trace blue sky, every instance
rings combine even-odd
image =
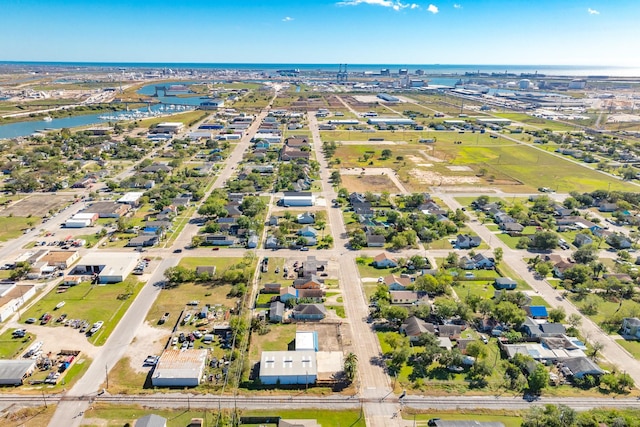
[[[464,64],[507,64],[640,66],[640,0],[457,0],[453,1],[389,0],[113,0],[0,0],[0,60],[34,61],[221,62],[315,63]]]

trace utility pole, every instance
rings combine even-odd
[[[45,408],[49,407],[47,405],[47,403],[45,395],[44,390],[42,390],[42,395],[44,403]]]
[[[107,364],[105,364],[105,365],[105,369],[106,383],[106,387],[108,390],[109,386],[108,369]]]

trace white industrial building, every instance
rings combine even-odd
[[[382,125],[380,124],[389,125],[407,125],[412,126],[416,124],[415,120],[405,118],[391,117],[373,117],[368,119],[368,123],[372,125]]]
[[[118,203],[122,203],[127,204],[134,206],[138,206],[140,198],[142,197],[144,193],[142,192],[126,192],[121,198],[117,200]]]
[[[158,387],[193,387],[198,386],[203,375],[206,362],[207,350],[196,350],[194,349],[180,350],[167,349],[162,353],[152,375],[151,381],[153,386]]]
[[[294,206],[298,207],[309,206],[315,206],[315,196],[310,192],[284,192],[284,196],[281,200],[282,207],[283,206],[289,207]]]
[[[477,118],[476,121],[479,124],[488,125],[492,124],[502,126],[507,126],[511,125],[512,121],[508,119],[500,118]]]
[[[297,384],[311,384],[315,383],[318,374],[316,360],[316,351],[263,351],[261,358],[259,375],[260,379],[263,384],[271,385],[280,384],[284,385]]]
[[[77,213],[65,222],[65,228],[82,228],[92,226],[99,217],[98,213]]]
[[[313,331],[296,331],[295,342],[295,351],[318,351],[318,337],[317,332]]]
[[[158,124],[154,130],[155,133],[165,133],[176,134],[184,128],[184,124],[180,122],[164,122]]]
[[[11,385],[15,386],[23,384],[23,380],[30,375],[36,369],[36,361],[31,359],[25,360],[0,360],[0,385]]]
[[[139,261],[139,254],[135,253],[117,252],[101,252],[97,253],[90,253],[83,257],[75,268],[72,274],[79,275],[98,275],[98,282],[103,284],[110,283],[116,283],[124,281],[129,274],[131,274]]]
[[[13,313],[17,312],[24,303],[34,296],[36,290],[35,286],[31,284],[9,283],[0,283],[0,322],[3,322],[9,318]]]

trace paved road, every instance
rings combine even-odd
[[[382,402],[383,398],[392,392],[387,374],[383,367],[376,363],[382,353],[376,334],[366,320],[368,316],[368,305],[355,262],[355,253],[349,252],[345,249],[348,242],[348,237],[344,223],[341,209],[329,208],[329,216],[335,249],[331,251],[338,260],[339,266],[339,282],[342,288],[344,305],[349,325],[354,342],[354,352],[358,359],[358,378],[357,385],[360,396],[369,399],[373,399],[375,403],[364,403],[364,411],[368,426],[378,427],[397,425],[391,417],[399,408],[397,404]],[[309,112],[308,117],[316,159],[320,164],[320,171],[322,186],[322,192],[327,202],[338,196],[329,182],[329,168],[322,152],[322,146],[315,114]]]
[[[534,276],[523,259],[523,252],[511,249],[483,225],[477,222],[468,221],[467,225],[478,235],[494,249],[498,247],[502,248],[504,253],[502,262],[508,265],[538,293],[552,307],[563,307],[567,315],[576,314],[582,315],[571,301],[562,297],[562,292],[556,290],[545,280],[541,280]],[[604,346],[600,354],[610,362],[624,369],[634,380],[636,384],[640,384],[640,363],[629,353],[616,343],[614,339],[607,334],[588,318],[584,316],[580,329],[583,336],[592,343],[597,341]],[[453,195],[447,194],[436,195],[453,210],[461,207]]]
[[[73,400],[73,397],[89,396],[96,395],[103,384],[107,383],[107,373],[120,359],[135,336],[137,331],[143,324],[146,315],[159,294],[161,287],[156,285],[164,280],[164,272],[167,268],[177,265],[182,256],[170,255],[166,249],[150,251],[154,256],[159,252],[165,255],[136,299],[129,308],[87,371],[83,376],[65,396],[71,399],[61,401],[50,423],[51,426],[69,425],[71,427],[80,425],[83,413],[89,405],[89,401],[81,400]],[[219,176],[210,189],[207,195],[215,188],[221,188],[230,176],[246,150],[249,146],[249,142],[259,127],[258,121],[266,116],[269,106],[259,116],[240,143],[236,145]],[[176,244],[185,245],[190,243],[191,237],[198,231],[194,225],[188,224],[176,240]]]

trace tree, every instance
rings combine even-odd
[[[496,265],[497,264],[498,264],[502,261],[503,257],[503,249],[500,247],[496,247],[493,252]]]
[[[530,246],[538,249],[545,250],[555,249],[558,245],[558,239],[557,235],[553,232],[549,231],[539,231],[534,234]]]
[[[548,313],[550,321],[555,323],[559,323],[563,322],[566,316],[566,313],[563,307],[556,307],[558,308],[550,309]]]
[[[21,261],[16,263],[15,268],[11,271],[10,275],[10,279],[13,280],[19,280],[26,276],[29,272],[31,268],[31,264],[25,261]]]
[[[535,269],[536,273],[541,277],[547,277],[551,271],[551,268],[548,262],[541,262],[537,264],[536,263]]]
[[[352,351],[345,357],[343,369],[346,377],[350,384],[352,383],[356,376],[357,370],[357,364],[358,360],[356,355]]]
[[[584,264],[588,264],[597,260],[598,258],[598,251],[596,245],[592,244],[587,244],[589,245],[584,245],[574,252],[573,255],[574,260],[578,263]]]
[[[573,313],[569,316],[567,321],[570,326],[574,328],[578,328],[582,322],[582,318],[579,314]]]
[[[435,309],[436,313],[441,319],[445,319],[453,317],[458,311],[458,307],[457,303],[453,299],[445,298],[440,298],[435,301],[433,305]]]
[[[381,154],[381,158],[384,160],[386,160],[392,157],[392,151],[389,149],[383,149]]]
[[[494,306],[493,313],[497,320],[504,323],[516,328],[520,326],[525,320],[525,315],[522,309],[521,309],[515,304],[511,302],[507,301],[502,301]]]
[[[549,374],[545,366],[541,364],[537,364],[533,372],[529,375],[528,382],[528,391],[534,394],[539,394],[542,390],[548,386],[549,382]]]
[[[466,350],[466,354],[472,357],[477,358],[481,358],[485,357],[487,353],[486,346],[482,343],[479,341],[473,341],[468,344]]]
[[[604,347],[604,344],[600,342],[596,341],[592,345],[591,351],[589,352],[590,356],[593,360],[597,360],[598,356],[600,352]]]

